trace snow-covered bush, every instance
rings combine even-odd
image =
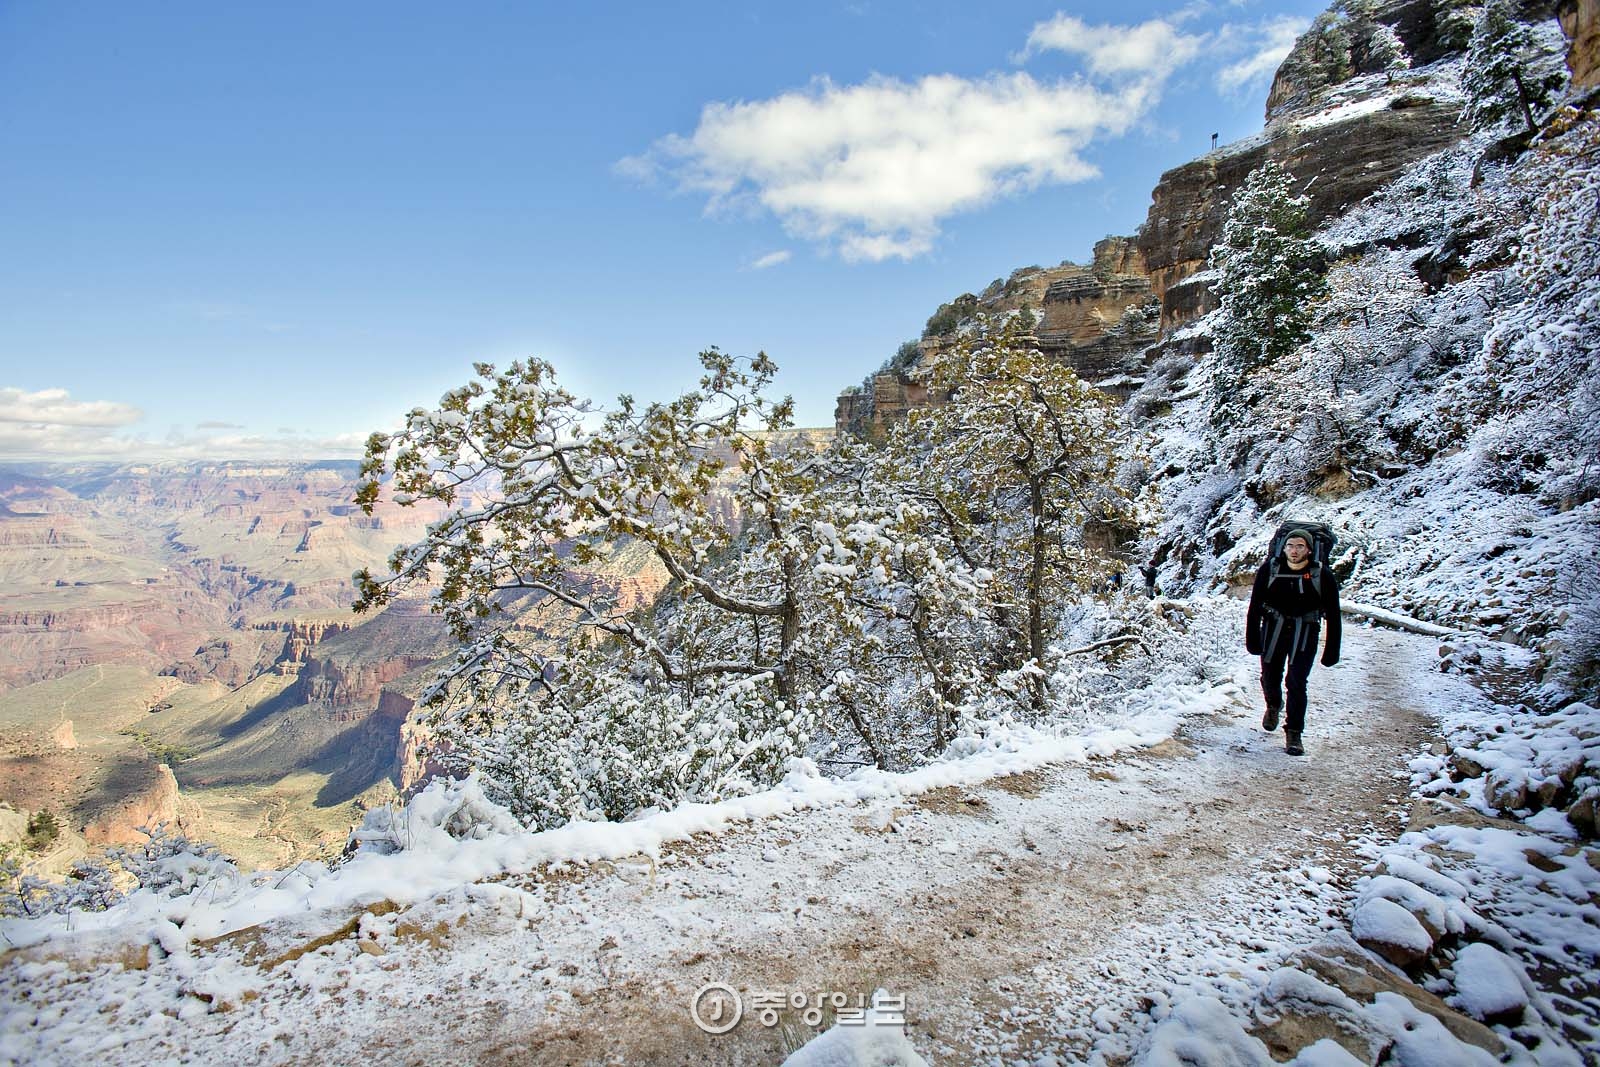
[[[642,683],[602,665],[576,672],[561,701],[518,705],[507,710],[497,729],[485,735],[460,737],[454,750],[442,758],[447,767],[481,772],[486,795],[536,829],[574,820],[625,819],[646,808],[669,808],[683,801],[710,802],[745,793],[779,780],[790,758],[802,754],[808,735],[806,720],[762,695],[763,678],[724,681],[692,694],[654,682]]]
[[[14,865],[6,866],[0,888],[0,917],[36,917],[51,913],[64,914],[71,911],[104,911],[130,893],[142,890],[174,897],[210,880],[238,877],[238,868],[213,845],[192,840],[163,823],[137,828],[146,840],[140,844],[109,849],[102,858],[80,861],[60,883],[22,872]]]
[[[474,774],[460,780],[436,779],[404,805],[385,805],[368,811],[359,827],[352,831],[351,842],[358,850],[386,855],[406,851],[436,851],[449,848],[453,841],[479,840],[498,835],[519,833],[523,828],[512,813],[486,796],[479,776]]]

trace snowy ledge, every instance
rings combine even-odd
[[[625,822],[577,822],[539,832],[506,829],[510,815],[488,803],[475,779],[435,783],[396,814],[398,852],[361,851],[336,868],[308,861],[286,871],[243,873],[233,868],[177,897],[141,889],[103,912],[79,912],[0,922],[0,940],[10,949],[52,943],[75,953],[101,954],[127,942],[158,943],[168,953],[188,953],[192,944],[291,916],[339,926],[352,910],[386,900],[405,906],[496,875],[525,873],[554,863],[584,864],[641,855],[657,858],[663,845],[727,831],[740,824],[806,810],[905,798],[943,787],[965,786],[1058,763],[1074,763],[1153,746],[1171,737],[1182,718],[1218,711],[1239,696],[1238,686],[1229,682],[1210,686],[1168,686],[1141,694],[1143,707],[1120,725],[1069,735],[1026,726],[999,726],[983,737],[960,738],[952,746],[952,758],[901,774],[865,768],[841,779],[824,777],[811,760],[794,760],[785,779],[772,789],[715,803],[690,803]],[[476,837],[454,838],[442,828],[454,815],[468,808],[490,808],[506,818],[479,822]]]

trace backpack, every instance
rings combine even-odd
[[[1309,521],[1290,520],[1280,524],[1274,534],[1269,547],[1269,582],[1277,579],[1284,546],[1291,532],[1298,530],[1311,535],[1312,585],[1318,596],[1322,593],[1322,569],[1328,565],[1337,539],[1332,529],[1325,524]]]

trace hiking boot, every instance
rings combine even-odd
[[[1281,705],[1268,704],[1265,711],[1262,721],[1262,729],[1267,732],[1273,732],[1277,729],[1281,709]]]
[[[1285,750],[1288,755],[1295,756],[1301,756],[1305,754],[1301,742],[1301,732],[1295,731],[1286,731],[1286,739]]]

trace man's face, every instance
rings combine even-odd
[[[1306,541],[1297,537],[1287,539],[1284,550],[1285,556],[1291,565],[1297,567],[1306,562],[1310,552],[1310,548]]]

